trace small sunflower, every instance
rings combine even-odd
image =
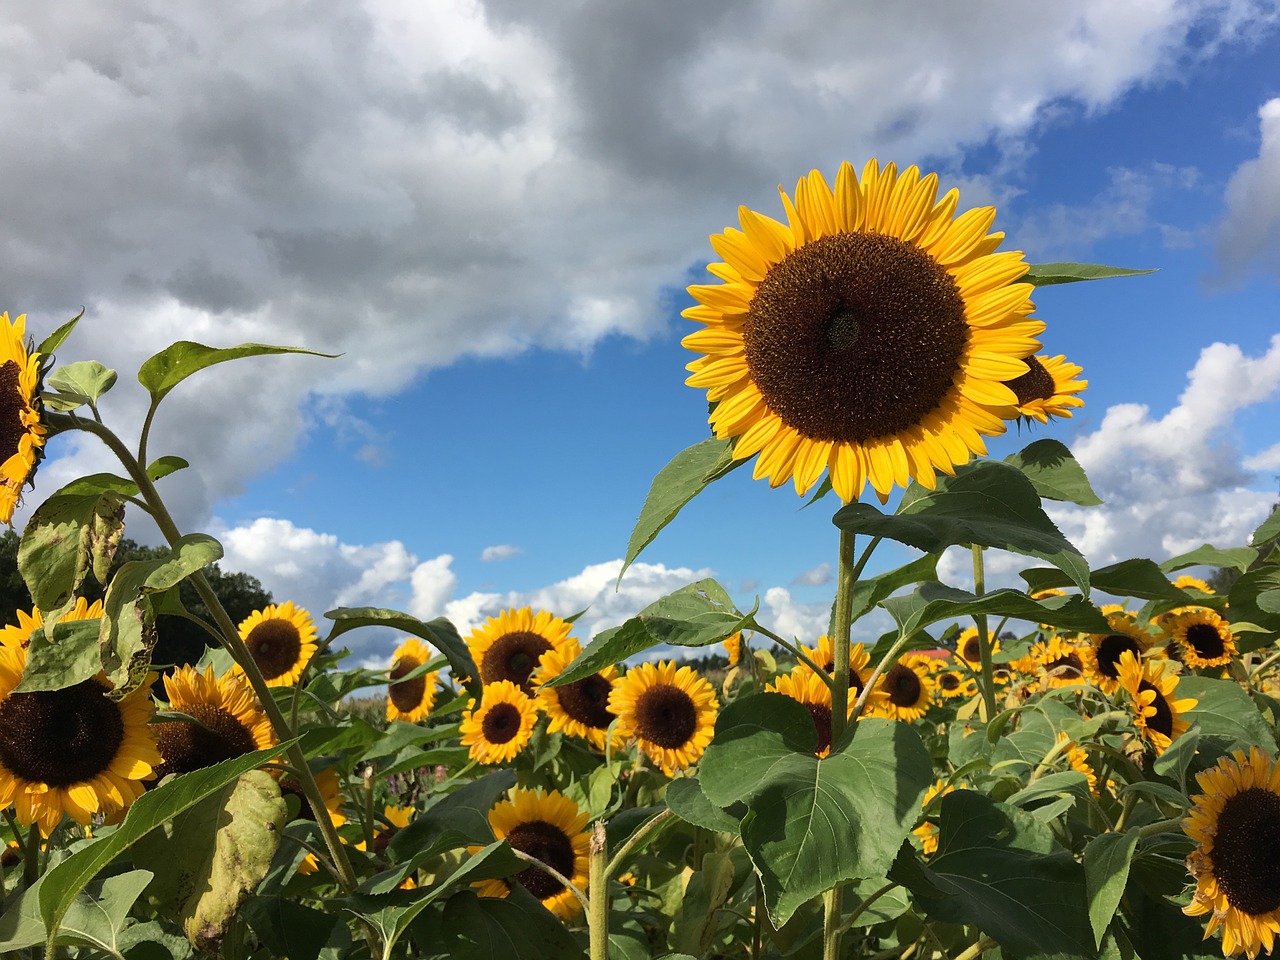
[[[1059,636],[1055,636],[1045,640],[1038,641],[1031,649],[1026,658],[1040,677],[1042,685],[1048,689],[1054,689],[1082,685],[1084,681],[1084,659],[1081,655],[1081,647]]]
[[[766,685],[765,692],[776,692],[796,700],[807,708],[813,720],[818,740],[816,755],[825,758],[830,752],[832,745],[832,696],[829,686],[812,671],[802,666],[798,666],[789,673],[778,676],[775,681]]]
[[[1173,586],[1182,590],[1192,589],[1197,590],[1208,595],[1215,595],[1216,591],[1204,580],[1190,575],[1181,575],[1171,582]]]
[[[957,191],[936,200],[938,177],[870,160],[859,177],[847,162],[840,167],[834,191],[816,169],[797,183],[794,202],[780,190],[789,226],[740,207],[741,230],[730,227],[710,240],[725,262],[707,268],[724,283],[688,287],[697,304],[682,315],[705,326],[684,338],[683,346],[702,355],[688,365],[687,385],[705,389],[713,407],[709,420],[717,438],[736,438],[732,456],[740,460],[759,454],[753,474],[777,487],[791,478],[801,496],[827,471],[836,494],[847,503],[857,498],[869,480],[882,502],[894,486],[906,486],[913,479],[932,489],[938,470],[946,473],[986,450],[983,437],[1003,434],[1006,419],[1016,416],[1017,394],[1005,384],[1025,374],[1045,324],[1032,318],[1031,285],[1016,282],[1028,269],[1020,252],[995,253],[1004,234],[987,232],[996,217],[994,207],[973,209],[956,218]]]
[[[1021,416],[1047,424],[1050,417],[1072,417],[1071,409],[1084,406],[1084,400],[1076,395],[1087,388],[1089,381],[1074,379],[1083,369],[1066,361],[1064,355],[1054,357],[1040,356],[1027,357],[1028,372],[1006,383],[1017,396],[1017,410]]]
[[[547,611],[534,612],[530,606],[518,609],[510,609],[490,618],[468,636],[466,643],[479,671],[481,683],[486,685],[502,680],[511,681],[532,697],[533,689],[530,679],[543,654],[552,649],[562,649],[570,639],[571,624]]]
[[[1086,677],[1107,695],[1113,695],[1120,688],[1119,661],[1124,652],[1129,652],[1140,660],[1151,645],[1151,638],[1137,625],[1136,621],[1120,613],[1107,614],[1107,620],[1111,629],[1108,633],[1090,634],[1085,642],[1075,649],[1081,657]]]
[[[927,814],[932,813],[936,815],[936,811],[930,809],[934,802],[951,793],[956,789],[967,789],[968,785],[964,783],[954,784],[948,784],[946,780],[940,779],[927,789],[922,801],[922,810]],[[938,827],[926,818],[913,831],[914,835],[920,839],[926,856],[930,856],[936,852],[938,845]]]
[[[499,801],[489,812],[489,822],[497,839],[506,841],[514,849],[534,857],[557,871],[582,891],[587,891],[589,834],[584,830],[589,816],[574,801],[556,791],[515,789],[510,800]],[[479,896],[506,898],[513,882],[518,882],[560,919],[567,920],[581,909],[581,903],[569,888],[554,876],[535,866],[531,865],[511,878],[485,880],[478,884]]]
[[[328,813],[335,828],[340,827],[348,821],[344,812],[338,773],[335,768],[326,768],[314,776]],[[291,777],[285,775],[279,781],[281,793],[294,795],[300,803],[297,819],[315,822],[315,815],[301,785]],[[319,868],[319,863],[315,855],[310,853],[298,864],[297,873],[304,875],[314,874]]]
[[[19,639],[10,631],[9,641],[0,646],[0,809],[12,803],[23,826],[37,823],[47,837],[65,814],[84,825],[96,814],[110,815],[125,810],[144,793],[142,781],[154,777],[154,768],[162,763],[148,723],[154,711],[147,682],[118,702],[104,695],[112,688],[103,673],[69,687],[55,691],[14,692],[25,671],[30,630],[43,625],[40,612],[33,609],[26,637]],[[62,621],[100,618],[101,603],[87,604],[81,599]]]
[[[585,739],[598,749],[604,750],[609,729],[617,718],[609,709],[609,698],[618,676],[616,669],[613,665],[587,677],[559,687],[540,686],[561,673],[581,651],[575,641],[560,650],[550,650],[542,655],[539,668],[531,677],[532,684],[538,687],[537,704],[549,717],[548,733],[562,732],[569,736]],[[620,748],[626,740],[615,728],[610,744],[612,750]]]
[[[23,486],[33,480],[37,467],[44,454],[46,429],[42,422],[42,405],[40,399],[41,355],[32,351],[33,345],[25,341],[25,313],[10,321],[8,312],[0,313],[0,522],[11,524],[13,513],[20,501]]]
[[[1181,660],[1189,667],[1196,669],[1214,668],[1229,664],[1236,652],[1235,638],[1229,622],[1208,608],[1190,608],[1178,613],[1163,625],[1170,638],[1175,642]]]
[[[981,671],[981,649],[979,632],[976,627],[968,627],[963,630],[957,639],[956,652],[957,658],[964,662],[972,671],[977,672]],[[1001,650],[1001,645],[998,638],[991,638],[992,650],[993,655]]]
[[[461,745],[468,747],[471,758],[485,764],[504,763],[510,761],[529,743],[537,717],[534,701],[517,685],[507,679],[483,685],[481,702],[478,708],[472,699],[461,721]]]
[[[1134,722],[1140,736],[1153,746],[1157,755],[1163,754],[1172,741],[1189,729],[1190,723],[1182,716],[1199,702],[1193,698],[1175,699],[1178,680],[1173,664],[1166,660],[1139,662],[1133,654],[1127,651],[1122,654],[1119,665],[1121,686],[1128,694],[1133,703]]]
[[[879,681],[880,690],[885,694],[885,699],[878,704],[877,712],[891,719],[909,722],[923,717],[932,704],[935,685],[934,679],[930,676],[929,659],[909,654],[883,674]]]
[[[317,648],[315,626],[308,611],[289,602],[280,605],[272,604],[249,615],[239,626],[239,634],[264,677],[268,686],[288,686],[297,682]]]
[[[429,647],[416,637],[408,637],[393,653],[390,671],[386,709],[387,721],[400,720],[413,723],[424,719],[431,713],[436,699],[438,674],[435,670],[407,680],[399,680],[430,660],[432,655]]]
[[[975,696],[977,692],[977,685],[972,675],[952,669],[940,672],[934,679],[939,696],[945,699],[950,699]]]
[[[849,672],[848,679],[851,703],[861,694],[874,670],[870,665],[870,656],[863,643],[853,643],[850,648]],[[834,673],[834,643],[828,635],[821,635],[814,647],[801,647],[806,655],[829,676]]]
[[[170,710],[191,716],[197,722],[171,721],[152,724],[157,747],[164,761],[155,771],[157,779],[206,767],[230,758],[273,746],[277,741],[270,723],[244,675],[230,670],[220,678],[216,678],[211,664],[203,672],[185,665],[163,679]]]
[[[1066,733],[1059,732],[1057,736],[1058,743],[1062,744],[1067,756],[1068,763],[1071,769],[1084,775],[1091,794],[1095,797],[1099,795],[1097,774],[1088,761],[1088,753],[1079,743],[1069,740]]]
[[[1271,955],[1280,929],[1280,765],[1256,746],[1252,746],[1247,757],[1242,750],[1219,760],[1217,766],[1196,775],[1202,793],[1195,796],[1182,829],[1197,845],[1185,862],[1197,885],[1191,902],[1182,911],[1189,916],[1210,915],[1204,937],[1208,938],[1221,926],[1223,956],[1232,957],[1243,950],[1251,960],[1262,950]]]
[[[735,666],[739,664],[741,660],[743,644],[743,636],[741,630],[724,640],[723,642],[728,658],[729,666]]]
[[[719,705],[713,686],[689,666],[677,667],[673,660],[657,664],[645,663],[632,668],[615,684],[609,700],[609,709],[620,718],[618,728],[623,737],[636,739],[642,751],[669,776],[697,762],[711,739]]]

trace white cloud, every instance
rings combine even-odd
[[[481,556],[482,561],[487,562],[491,562],[500,561],[513,558],[522,552],[521,548],[516,546],[503,544],[504,545],[494,545],[485,547],[482,551]]]
[[[1229,283],[1239,281],[1258,265],[1280,280],[1280,98],[1273,98],[1259,108],[1260,144],[1257,157],[1241,164],[1228,182],[1224,198],[1226,212],[1217,226],[1216,253],[1218,281]]]
[[[824,586],[832,581],[832,569],[829,563],[824,562],[800,574],[792,581],[793,585],[810,586]]]
[[[785,587],[771,587],[765,591],[763,601],[770,614],[770,630],[786,639],[797,639],[804,644],[813,646],[819,636],[827,633],[831,615],[831,602],[819,603],[802,603],[795,600]]]

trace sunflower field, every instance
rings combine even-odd
[[[712,237],[711,283],[691,286],[688,385],[707,392],[711,437],[680,453],[657,474],[625,551],[628,566],[697,493],[739,467],[832,510],[838,581],[826,636],[785,637],[712,579],[689,584],[594,637],[575,636],[574,611],[507,609],[464,637],[446,618],[424,621],[392,609],[338,608],[319,617],[287,600],[233,622],[202,573],[223,554],[214,537],[179,529],[160,494],[167,477],[192,465],[148,450],[149,431],[167,394],[210,365],[301,348],[176,342],[145,361],[136,374],[151,403],[138,437],[124,441],[98,410],[118,373],[92,360],[54,364],[79,317],[34,344],[23,316],[0,319],[0,520],[8,521],[56,435],[80,430],[106,446],[121,466],[42,494],[22,533],[17,564],[34,604],[0,632],[0,952],[7,956],[183,960],[187,958],[761,958],[907,960],[1139,960],[1271,954],[1280,930],[1280,508],[1243,544],[1206,545],[1175,558],[1136,558],[1094,569],[1045,513],[1044,501],[1098,504],[1085,473],[1064,443],[1043,436],[1003,460],[988,459],[984,438],[1069,417],[1084,403],[1082,367],[1043,351],[1035,287],[1143,273],[1089,264],[1028,264],[1020,251],[1002,251],[992,208],[967,209],[931,175],[870,161],[860,173],[845,163],[831,186],[816,170],[781,195],[785,222],[741,207],[738,225]],[[195,619],[210,639],[198,664],[165,664],[153,656],[163,615]],[[152,519],[167,541],[167,554],[111,567],[129,508]],[[402,638],[383,670],[345,665],[344,634],[374,627]],[[987,588],[985,559],[993,549],[1025,559],[1020,587]],[[938,561],[952,547],[972,555],[973,591],[941,582]],[[871,561],[884,541],[911,547],[914,559],[892,570]],[[191,584],[211,616],[190,615],[178,593]]]

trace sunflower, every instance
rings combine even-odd
[[[233,757],[272,746],[277,742],[273,729],[243,674],[228,670],[220,679],[214,677],[214,669],[211,664],[203,672],[185,665],[163,679],[170,710],[190,716],[196,722],[174,721],[152,724],[158,750],[165,761],[155,771],[157,778],[203,768]]]
[[[537,716],[534,701],[519,687],[507,679],[483,685],[481,703],[477,709],[474,699],[470,701],[461,723],[461,745],[468,747],[470,758],[485,764],[503,763],[511,760],[529,743]]]
[[[873,671],[870,665],[870,656],[863,643],[853,643],[850,648],[848,681],[851,701],[855,700],[862,692]],[[802,646],[804,653],[829,676],[834,673],[834,643],[828,635],[821,635],[814,647]]]
[[[514,849],[534,857],[569,879],[579,890],[586,891],[588,883],[588,857],[589,837],[585,827],[589,816],[574,801],[556,791],[515,789],[510,800],[499,801],[489,812],[489,822],[497,839],[506,841]],[[581,909],[581,902],[560,880],[538,867],[531,865],[512,878],[484,880],[478,884],[480,897],[507,897],[513,882],[518,882],[562,920],[568,919]]]
[[[930,675],[928,658],[909,654],[882,675],[878,686],[886,698],[877,705],[876,712],[891,719],[910,722],[923,716],[932,704],[935,681]]]
[[[1091,794],[1095,797],[1099,796],[1097,775],[1088,761],[1088,753],[1080,744],[1074,741],[1070,741],[1066,733],[1060,731],[1057,735],[1057,741],[1061,748],[1066,753],[1068,763],[1071,769],[1084,775]]]
[[[1031,649],[1025,659],[1032,668],[1027,672],[1035,672],[1040,676],[1042,686],[1048,689],[1076,686],[1084,683],[1084,660],[1081,647],[1059,636],[1055,636],[1045,640],[1038,641]]]
[[[1151,638],[1137,625],[1136,621],[1120,613],[1112,613],[1107,615],[1110,632],[1088,635],[1086,642],[1075,648],[1081,659],[1086,677],[1107,695],[1113,695],[1120,687],[1119,662],[1123,653],[1128,651],[1140,660],[1151,644]]]
[[[940,779],[926,790],[922,802],[922,809],[925,814],[936,813],[930,809],[934,802],[951,793],[956,789],[967,789],[968,785],[963,783],[957,784],[948,784],[946,780]],[[925,855],[929,856],[936,852],[938,845],[938,827],[926,818],[913,830],[913,834],[920,839]]]
[[[510,609],[490,618],[468,636],[466,643],[479,671],[481,683],[485,685],[507,679],[521,688],[532,697],[533,689],[530,678],[544,653],[553,649],[562,649],[570,639],[570,623],[546,611],[533,612],[530,606],[518,609]]]
[[[0,418],[6,422],[0,440],[0,522],[11,524],[13,512],[20,501],[22,487],[32,480],[44,452],[46,429],[41,421],[42,405],[40,399],[41,355],[32,351],[32,344],[24,342],[26,316],[20,315],[10,322],[8,312],[0,313],[0,398],[0,403],[7,412],[0,411]]]
[[[947,473],[985,450],[984,437],[1004,433],[1006,419],[1016,416],[1017,396],[1005,383],[1025,374],[1045,324],[1031,318],[1030,284],[1015,283],[1028,269],[1020,252],[995,253],[1004,234],[988,234],[995,208],[979,208],[954,217],[959,195],[954,189],[937,202],[937,176],[870,161],[859,178],[849,163],[841,165],[833,191],[816,169],[797,183],[794,203],[780,188],[789,226],[740,207],[741,231],[730,227],[710,241],[726,262],[707,267],[722,283],[688,287],[697,304],[682,315],[706,326],[684,338],[683,346],[703,355],[689,364],[687,385],[705,389],[713,407],[709,420],[717,438],[736,438],[732,456],[740,460],[759,453],[753,474],[777,487],[791,478],[801,496],[828,470],[834,491],[846,502],[856,499],[869,480],[883,503],[893,486],[906,486],[912,478],[932,489],[938,470]]]
[[[1236,652],[1235,638],[1229,622],[1208,608],[1190,608],[1178,613],[1162,625],[1176,645],[1181,659],[1189,667],[1196,669],[1219,667],[1229,663]]]
[[[723,641],[730,666],[735,666],[739,664],[741,660],[743,643],[743,636],[741,630],[734,634]]]
[[[616,668],[611,666],[589,676],[559,687],[542,686],[548,681],[558,676],[581,651],[576,642],[571,642],[560,650],[550,650],[542,655],[539,667],[531,677],[532,684],[538,687],[537,704],[549,717],[548,733],[562,732],[569,736],[585,739],[598,749],[604,750],[609,729],[617,718],[609,709],[609,698],[618,676]],[[626,740],[615,728],[609,744],[611,749],[619,749]]]
[[[297,682],[317,648],[315,627],[308,611],[289,602],[278,605],[272,604],[249,615],[239,626],[239,634],[262,674],[268,686],[288,686]]]
[[[329,816],[335,828],[340,827],[348,821],[344,812],[338,773],[335,768],[326,768],[314,776]],[[298,798],[300,805],[297,819],[315,822],[315,815],[300,783],[287,775],[278,780],[282,795],[290,794]],[[304,875],[312,875],[319,869],[318,858],[310,853],[298,864],[297,873]]]
[[[609,710],[619,717],[618,730],[625,739],[635,738],[643,752],[669,776],[697,762],[711,739],[719,705],[712,685],[688,666],[676,667],[674,661],[665,661],[657,664],[645,663],[630,669],[614,686],[609,699]]]
[[[1187,857],[1186,866],[1197,882],[1192,900],[1182,911],[1191,916],[1210,915],[1205,934],[1206,939],[1222,927],[1224,957],[1244,951],[1251,960],[1263,949],[1271,955],[1280,927],[1280,765],[1256,746],[1251,746],[1247,758],[1242,750],[1219,760],[1216,766],[1196,775],[1202,793],[1192,797],[1192,807],[1182,825],[1185,833],[1196,843],[1196,849]]]
[[[815,754],[822,758],[829,754],[832,744],[832,694],[827,684],[811,670],[799,665],[789,673],[778,676],[776,680],[766,685],[765,692],[775,692],[796,700],[807,708],[813,720],[818,742]],[[853,703],[847,705],[852,709]]]
[[[1071,409],[1083,406],[1085,401],[1076,395],[1088,387],[1088,381],[1074,379],[1083,369],[1066,361],[1064,355],[1055,357],[1033,356],[1024,359],[1029,368],[1025,374],[1006,382],[1017,396],[1017,410],[1021,416],[1044,423],[1051,417],[1072,417]]]
[[[386,709],[387,721],[398,720],[416,722],[426,718],[430,714],[436,699],[438,673],[434,671],[406,680],[399,680],[430,660],[432,655],[429,647],[416,637],[407,637],[392,655]]]
[[[25,826],[37,822],[44,836],[50,835],[65,813],[83,825],[95,814],[111,815],[128,807],[144,793],[142,781],[151,778],[161,761],[148,723],[154,711],[147,682],[117,702],[104,695],[112,688],[103,673],[69,687],[51,691],[13,692],[22,680],[31,630],[44,625],[39,611],[34,609],[26,621],[30,626],[24,639],[11,632],[0,650],[0,809],[14,803],[18,819]],[[103,615],[100,602],[89,605],[81,598],[62,621],[94,619]]]
[[[1204,580],[1190,575],[1181,575],[1171,582],[1173,586],[1181,590],[1193,589],[1209,595],[1215,595],[1217,591]]]
[[[934,679],[939,696],[946,699],[975,696],[977,692],[977,684],[973,677],[957,670],[951,669],[940,672]]]
[[[977,672],[981,671],[981,649],[979,632],[977,627],[970,627],[963,630],[957,639],[956,650],[956,656],[968,666],[972,671]],[[992,654],[999,652],[1001,648],[999,638],[991,638]]]
[[[1166,660],[1149,660],[1141,664],[1131,652],[1125,651],[1121,656],[1119,666],[1121,686],[1131,698],[1135,715],[1134,722],[1140,736],[1154,746],[1157,755],[1162,754],[1172,741],[1186,731],[1191,724],[1182,716],[1198,704],[1195,698],[1173,699],[1179,681],[1173,664]]]

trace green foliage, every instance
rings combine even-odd
[[[69,411],[86,404],[92,405],[116,383],[118,373],[96,361],[83,361],[59,367],[47,376],[44,383],[46,391],[54,391],[44,393],[44,403],[54,410]]]
[[[154,406],[182,381],[193,374],[212,365],[232,360],[257,356],[287,354],[300,354],[332,358],[337,355],[323,354],[301,348],[248,343],[228,348],[215,348],[189,341],[179,341],[152,356],[141,365],[137,380],[151,393]]]
[[[1091,280],[1136,276],[1154,273],[1153,269],[1132,269],[1113,267],[1097,264],[1089,264],[1060,262],[1058,263],[1032,264],[1024,280],[1036,286],[1045,286]]]
[[[1093,490],[1081,466],[1064,444],[1052,439],[1043,439],[1034,442],[1019,452],[1006,457],[1005,462],[1021,470],[1032,483],[1040,497],[1085,506],[1094,506],[1102,503]]]

